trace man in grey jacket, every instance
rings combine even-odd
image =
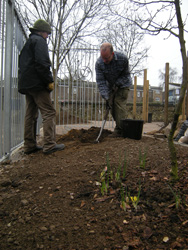
[[[121,121],[127,117],[126,106],[129,90],[129,89],[132,84],[132,80],[130,76],[128,58],[122,53],[114,51],[112,44],[108,43],[103,43],[100,48],[100,56],[97,61],[95,66],[96,74],[96,81],[101,95],[106,101],[107,106],[111,107],[111,113],[116,123],[115,129],[111,137],[118,137],[122,136],[122,132]]]
[[[31,33],[21,52],[19,57],[18,86],[18,91],[26,96],[26,109],[24,129],[24,150],[25,154],[30,154],[38,151],[43,149],[43,153],[47,154],[64,149],[64,144],[56,144],[55,139],[55,124],[56,112],[54,108],[50,97],[50,93],[53,89],[53,79],[51,71],[51,64],[49,56],[48,48],[46,40],[51,32],[51,27],[45,20],[40,19],[35,22],[33,27],[30,29]],[[43,147],[37,146],[36,137],[36,127],[38,115],[38,110],[40,110],[42,116],[43,122],[43,132],[44,136],[43,141]]]

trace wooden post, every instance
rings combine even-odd
[[[165,72],[165,98],[164,113],[164,123],[167,127],[168,123],[168,104],[169,88],[169,63],[166,63]]]
[[[148,123],[148,117],[149,103],[149,80],[146,80],[146,117],[145,118]]]
[[[137,76],[135,76],[134,79],[134,90],[133,105],[133,119],[137,118],[136,117],[136,106],[137,92]]]
[[[144,69],[144,75],[143,90],[143,103],[142,116],[145,123],[147,121],[146,116],[146,90],[147,90],[146,86],[147,82],[146,84],[147,78],[147,69]]]

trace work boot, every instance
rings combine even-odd
[[[35,153],[43,149],[41,146],[37,146],[34,148],[24,152],[24,154],[30,155],[29,154]]]
[[[57,151],[60,151],[64,149],[65,147],[65,145],[63,144],[57,144],[54,146],[55,147],[47,151],[43,152],[43,153],[47,155]]]

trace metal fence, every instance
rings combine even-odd
[[[99,125],[104,115],[105,104],[100,95],[97,86],[95,78],[95,63],[99,54],[99,48],[95,46],[85,46],[81,47],[77,45],[70,50],[61,66],[56,78],[56,94],[53,98],[55,105],[57,113],[56,125],[75,124],[88,124]]]
[[[18,16],[15,10],[14,3],[13,1],[1,0],[0,3],[0,158],[1,160],[9,155],[23,140],[23,130],[25,106],[25,98],[18,93],[17,88],[18,56],[21,49],[26,39],[26,36],[23,29]]]
[[[13,0],[1,0],[0,3],[0,141],[0,161],[10,156],[13,150],[23,143],[25,106],[25,97],[19,94],[17,89],[18,81],[18,56],[27,38],[15,8]],[[98,91],[95,79],[95,62],[99,54],[99,49],[94,46],[81,46],[75,45],[72,49],[68,48],[68,52],[67,55],[55,77],[55,91],[53,91],[52,96],[57,113],[56,125],[60,125],[73,124],[77,125],[84,124],[92,124],[100,126],[100,121],[103,119],[105,106],[104,101],[102,100]],[[109,116],[110,126],[113,127],[113,119]],[[39,129],[42,121],[39,115]]]

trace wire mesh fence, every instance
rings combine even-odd
[[[26,39],[26,36],[14,7],[14,2],[4,0],[0,2],[0,65],[0,159],[1,159],[9,155],[13,150],[16,147],[23,141],[23,132],[25,105],[25,98],[18,93],[17,88],[18,56],[20,51]]]
[[[55,89],[52,94],[52,99],[57,113],[56,122],[57,125],[76,124],[74,125],[86,124],[90,125],[91,123],[96,126],[100,126],[100,121],[102,121],[104,116],[105,104],[99,94],[95,79],[95,63],[99,54],[99,48],[91,45],[81,45],[75,44],[75,46],[71,48],[67,48],[68,52],[58,71],[54,76],[55,84]],[[23,143],[24,129],[25,103],[25,96],[18,94],[18,60],[19,54],[27,38],[26,34],[16,11],[13,0],[11,1],[2,0],[0,3],[0,84],[0,161],[7,157],[9,157],[14,149]],[[38,126],[38,131],[40,129],[42,122],[41,115],[39,115]],[[109,117],[110,127],[113,127],[113,121],[110,115]]]
[[[55,93],[57,94],[53,98],[57,112],[57,118],[56,123],[57,125],[74,124],[90,124],[91,122],[96,125],[100,123],[103,118],[104,114],[105,104],[100,95],[95,79],[95,63],[99,54],[99,48],[95,46],[81,47],[76,46],[70,49],[61,67],[60,71],[57,75]]]

